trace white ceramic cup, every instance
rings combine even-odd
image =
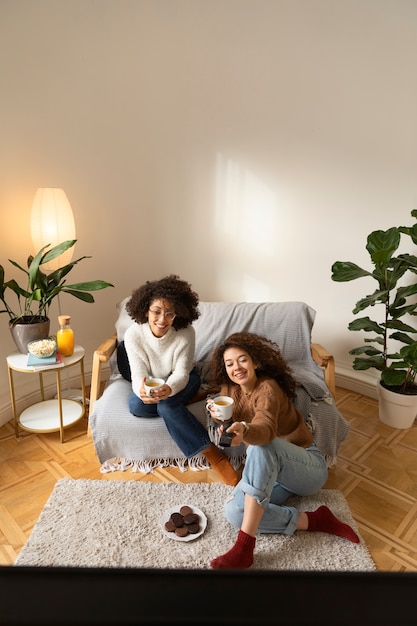
[[[232,398],[228,396],[217,396],[213,398],[213,402],[217,409],[219,414],[218,419],[223,421],[227,421],[231,419],[233,414],[233,408],[234,402]]]
[[[153,394],[151,392],[156,390],[160,387],[165,383],[165,380],[161,378],[150,377],[145,380],[145,381],[144,385],[146,393],[147,396],[151,396]]]

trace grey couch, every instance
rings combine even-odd
[[[349,431],[349,426],[334,404],[334,362],[331,354],[321,346],[310,341],[316,312],[304,302],[227,303],[223,302],[201,302],[199,306],[200,316],[194,323],[196,334],[196,347],[195,360],[202,379],[201,395],[188,407],[207,428],[212,440],[217,444],[217,430],[206,415],[204,398],[209,388],[207,377],[209,359],[213,348],[233,332],[246,331],[265,335],[277,343],[290,366],[298,382],[296,403],[313,430],[316,442],[325,454],[330,467],[336,462],[338,447]],[[117,367],[116,346],[123,340],[126,329],[132,322],[125,309],[127,297],[117,306],[116,332],[97,349],[94,354],[90,402],[89,432],[92,436],[96,452],[103,472],[129,469],[149,473],[156,467],[177,466],[182,470],[191,469],[196,470],[206,468],[208,463],[202,455],[187,460],[171,438],[161,418],[136,418],[129,412],[128,401],[132,386],[120,374]],[[245,445],[224,450],[236,468],[245,460]],[[107,362],[110,366],[110,374],[101,396],[103,366]]]

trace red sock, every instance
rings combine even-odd
[[[307,512],[309,526],[307,530],[312,531],[319,531],[339,536],[347,539],[354,543],[360,543],[360,540],[358,536],[350,526],[338,520],[328,508],[323,505],[313,512]]]
[[[211,561],[210,567],[214,569],[226,569],[230,568],[241,569],[249,568],[253,563],[253,556],[256,539],[253,537],[240,530],[235,545],[226,553],[218,557]]]

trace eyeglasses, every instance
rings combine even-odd
[[[164,316],[163,317],[169,321],[173,321],[175,319],[176,315],[175,313],[169,311],[167,312],[163,312],[162,310],[158,309],[149,309],[149,311],[154,317],[158,317],[158,318],[162,315]]]

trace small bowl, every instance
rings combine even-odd
[[[53,337],[49,337],[40,340],[30,341],[27,347],[29,353],[38,358],[47,358],[53,356],[56,350],[56,339]]]

